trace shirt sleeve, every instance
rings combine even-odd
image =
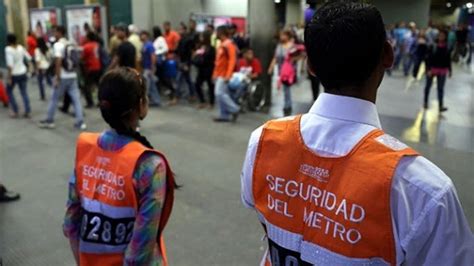
[[[401,160],[395,175],[392,208],[398,240],[402,252],[397,252],[397,262],[409,265],[474,265],[474,238],[460,203],[453,183],[440,169],[423,157],[408,157]]]
[[[14,66],[14,57],[12,52],[10,48],[8,47],[5,48],[6,63],[8,67],[13,68]]]
[[[138,161],[134,174],[135,187],[139,201],[138,211],[135,222],[131,240],[125,252],[125,259],[126,265],[148,265],[156,259],[155,249],[156,250],[158,228],[166,191],[166,165],[162,158],[153,153],[145,153]]]
[[[262,71],[260,60],[256,59],[254,61],[253,73],[259,75],[263,72]]]
[[[261,134],[262,134],[262,126],[252,133],[249,142],[247,151],[242,170],[241,175],[241,197],[243,205],[248,208],[254,208],[254,200],[252,190],[252,183],[254,166],[256,154]]]
[[[68,199],[66,205],[66,211],[64,219],[63,228],[63,232],[66,237],[72,239],[79,239],[81,220],[81,204],[79,196],[76,189],[76,175],[74,171],[70,177],[68,184]]]
[[[58,42],[55,43],[53,47],[53,53],[55,58],[63,58],[64,56],[63,57],[64,48],[65,48],[63,44],[58,41]]]
[[[232,77],[233,71],[234,73],[237,58],[236,57],[237,54],[235,45],[231,44],[227,44],[226,47],[228,54],[229,61],[228,64],[225,77],[228,79],[229,79]]]

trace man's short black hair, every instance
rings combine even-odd
[[[380,12],[373,6],[368,4],[351,2],[331,2],[321,7],[316,13],[305,29],[305,43],[309,64],[327,91],[359,87],[369,78],[380,62],[386,37],[385,26]]]
[[[60,33],[62,33],[60,34],[64,36],[66,35],[66,31],[65,27],[61,25],[57,25],[55,28],[56,31]]]

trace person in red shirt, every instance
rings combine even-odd
[[[254,80],[258,79],[258,78],[262,72],[262,69],[261,64],[259,59],[255,57],[254,52],[252,49],[246,49],[243,54],[243,58],[239,59],[236,70],[238,72],[248,69],[250,79]]]
[[[32,59],[32,63],[34,68],[34,74],[35,74],[37,69],[36,66],[35,59],[34,61],[35,50],[37,47],[37,42],[35,34],[30,30],[29,30],[27,34],[26,42],[27,50]]]
[[[169,21],[165,21],[163,25],[165,33],[164,32],[164,37],[166,41],[168,48],[168,54],[171,54],[175,52],[178,46],[179,42],[181,38],[180,34],[172,29],[171,27],[171,23]]]
[[[87,33],[84,44],[82,46],[82,58],[84,74],[85,84],[83,91],[87,103],[86,108],[92,108],[94,105],[94,103],[92,95],[94,88],[98,86],[99,81],[101,74],[101,64],[99,54],[100,45],[97,41],[97,35],[91,31]]]

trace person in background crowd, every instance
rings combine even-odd
[[[307,114],[270,121],[252,133],[242,171],[241,180],[243,205],[257,212],[258,220],[263,226],[269,248],[261,265],[297,265],[474,265],[474,238],[452,181],[441,169],[402,142],[387,134],[382,130],[376,105],[377,94],[385,72],[393,63],[393,50],[387,41],[382,16],[374,6],[354,1],[331,1],[319,8],[305,32],[305,44],[311,71],[319,77],[325,89]]]
[[[20,199],[20,194],[10,191],[7,190],[5,186],[1,183],[0,183],[0,202],[9,202],[14,201]],[[0,177],[0,182],[1,182],[1,178]]]
[[[433,21],[429,21],[428,27],[426,30],[426,38],[429,46],[437,44],[435,42],[438,37],[439,31],[437,27],[431,22]]]
[[[53,82],[53,93],[48,106],[47,116],[46,119],[39,122],[39,128],[51,129],[55,128],[54,117],[58,102],[61,97],[67,93],[69,95],[74,106],[75,120],[74,128],[81,130],[85,130],[87,127],[84,121],[76,70],[73,68],[77,67],[72,65],[73,69],[67,67],[66,62],[72,60],[71,56],[72,51],[71,47],[72,43],[66,39],[66,29],[62,26],[56,26],[54,33],[57,40],[53,47],[53,53],[55,68],[55,74]]]
[[[468,39],[469,35],[469,31],[468,26],[464,23],[460,23],[456,32],[456,46],[454,54],[456,54],[454,56],[457,60],[460,56],[467,57],[467,59],[466,63],[470,65],[471,57],[471,43]]]
[[[86,34],[85,42],[82,46],[82,58],[84,78],[85,82],[84,87],[84,95],[87,103],[86,108],[92,108],[95,106],[93,98],[93,92],[95,87],[97,87],[102,73],[102,69],[101,62],[99,57],[99,53],[100,45],[96,40],[96,34],[91,31]]]
[[[174,98],[175,90],[173,82],[173,79],[172,79],[166,75],[166,71],[167,55],[169,50],[165,39],[162,34],[161,28],[158,26],[153,26],[153,33],[155,40],[153,44],[155,51],[157,64],[156,62],[156,75],[158,78],[157,84],[157,88],[160,88],[160,84],[167,88],[171,91],[170,95],[172,99]]]
[[[196,90],[193,82],[191,78],[191,58],[193,53],[196,48],[197,43],[196,42],[198,36],[195,29],[196,25],[195,20],[190,20],[189,23],[190,27],[188,31],[186,25],[182,23],[180,32],[181,38],[176,51],[179,61],[179,70],[177,78],[176,97],[178,98],[181,96],[183,83],[187,83],[189,94],[188,92],[190,102],[193,102],[195,99]]]
[[[419,72],[419,71],[421,64],[425,61],[428,49],[428,44],[426,38],[425,31],[421,30],[419,35],[417,39],[417,40],[414,53],[414,64],[413,71],[412,75],[414,79],[417,79]]]
[[[240,107],[232,100],[228,86],[228,83],[231,78],[235,68],[237,57],[237,48],[230,38],[230,34],[227,26],[219,26],[217,29],[217,35],[221,42],[217,52],[214,71],[213,72],[213,78],[215,81],[215,91],[219,112],[219,116],[213,120],[216,122],[234,122],[237,120],[240,109]]]
[[[272,60],[268,69],[268,74],[272,75],[276,65],[280,73],[280,71],[285,60],[289,55],[290,51],[295,47],[293,36],[290,30],[283,30],[279,36],[279,43],[275,50],[274,56]],[[283,111],[285,116],[290,115],[292,111],[291,85],[283,84],[284,100],[284,104]]]
[[[249,49],[243,50],[243,57],[238,60],[235,72],[232,77],[231,81],[229,82],[228,86],[231,90],[231,94],[233,99],[236,103],[240,104],[240,100],[247,90],[251,82],[257,80],[262,72],[261,64],[259,59],[255,57],[253,50]]]
[[[444,105],[444,89],[446,81],[447,76],[452,77],[451,57],[447,45],[447,33],[445,30],[441,30],[438,35],[438,39],[436,41],[436,45],[429,50],[426,61],[427,76],[426,77],[426,84],[424,92],[424,108],[427,109],[429,108],[429,95],[433,80],[435,76],[437,79],[437,87],[438,95],[439,113],[444,112],[449,109]]]
[[[3,79],[4,77],[2,72],[0,72],[0,104],[1,102],[4,108],[8,108],[9,106],[9,101],[7,91],[4,84]]]
[[[211,37],[213,33],[208,31],[206,31],[201,34],[200,39],[200,45],[199,43],[198,48],[194,53],[192,59],[193,64],[196,66],[198,72],[195,83],[196,92],[197,92],[200,103],[197,107],[200,109],[208,107],[208,108],[213,109],[215,99],[214,90],[214,83],[212,79],[216,55],[216,50],[211,44]],[[207,105],[204,95],[202,87],[203,83],[207,83],[208,93],[208,99],[209,103]]]
[[[165,39],[168,47],[168,51],[170,54],[175,53],[175,52],[178,47],[179,42],[181,37],[176,31],[172,30],[171,25],[172,24],[168,21],[167,21],[163,23],[164,32],[165,30],[164,37]]]
[[[211,44],[216,50],[220,44],[220,42],[218,38],[217,39],[217,34],[216,34],[214,25],[211,24],[207,24],[206,27],[206,31],[212,33],[211,38]]]
[[[32,59],[32,64],[34,69],[33,74],[35,75],[37,71],[37,68],[35,60],[35,51],[37,47],[37,38],[34,33],[30,30],[28,30],[27,34],[26,43],[26,47],[29,54]],[[43,36],[39,36],[37,37],[41,37]]]
[[[141,53],[143,74],[146,84],[146,86],[150,100],[150,106],[160,106],[160,94],[157,88],[156,83],[155,72],[156,64],[156,58],[155,50],[153,44],[150,39],[150,34],[146,31],[142,31],[140,34],[140,38],[143,43]]]
[[[143,44],[139,35],[139,29],[134,25],[132,24],[128,26],[128,34],[129,32],[128,41],[135,47],[136,55],[136,66],[141,66],[140,61],[141,63],[141,52],[139,51],[142,51]]]
[[[453,52],[455,48],[456,44],[456,25],[454,24],[450,26],[447,26],[448,36],[448,48],[450,52]]]
[[[406,37],[409,33],[409,29],[406,27],[406,23],[403,21],[398,24],[397,25],[394,31],[394,36],[396,41],[395,54],[395,59],[393,68],[396,70],[399,68],[399,64],[402,62],[403,57],[405,53],[405,47],[406,49],[405,42]]]
[[[112,58],[115,54],[116,54],[118,46],[120,45],[121,41],[118,37],[117,35],[117,31],[115,26],[111,26],[110,29],[110,34],[111,36],[109,40],[109,52]]]
[[[138,123],[146,117],[148,112],[148,101],[145,83],[138,72],[131,68],[120,67],[112,70],[104,75],[99,86],[99,95],[100,109],[103,119],[111,128],[101,133],[81,133],[78,138],[74,171],[69,180],[68,197],[63,227],[64,236],[68,237],[77,265],[168,265],[165,246],[162,235],[172,211],[175,185],[173,173],[165,156],[153,148],[149,141],[136,130]],[[95,178],[91,174],[94,169],[116,174],[118,185],[105,178]],[[124,192],[119,197],[104,193],[95,187],[106,187],[112,190]],[[105,164],[96,163],[100,155],[109,160]],[[97,221],[104,225],[99,227],[94,227]],[[109,230],[107,224],[112,226],[115,230]],[[86,233],[95,230],[93,234]],[[81,169],[90,169],[88,172]]]
[[[42,101],[46,101],[45,90],[45,80],[48,85],[52,87],[52,83],[50,73],[47,72],[49,68],[52,60],[52,56],[50,50],[45,41],[44,38],[37,38],[37,47],[34,53],[35,60],[37,67],[37,72],[38,84],[40,92],[40,96]]]
[[[304,41],[304,29],[306,25],[310,22],[316,10],[316,4],[312,1],[305,10],[304,15],[304,19],[303,32],[301,37],[300,35],[300,39],[303,43]],[[308,79],[310,79],[313,98],[313,100],[316,100],[320,93],[320,82],[317,76],[316,75],[312,75],[308,70]]]
[[[31,61],[30,55],[24,48],[24,47],[17,43],[17,37],[13,34],[9,33],[7,36],[7,45],[5,48],[5,56],[7,68],[7,92],[11,109],[10,118],[19,118],[19,112],[13,91],[15,85],[18,85],[23,102],[24,108],[23,118],[30,118],[31,110],[29,96],[27,90],[27,75],[28,69],[25,64],[25,60],[29,62]]]
[[[112,59],[109,69],[112,69],[116,67],[127,67],[136,68],[136,55],[137,51],[134,45],[127,40],[128,30],[125,24],[121,23],[115,27],[117,36],[121,43],[117,48],[117,50]]]
[[[256,57],[255,56],[254,51],[251,49],[246,49],[243,53],[243,58],[239,59],[237,65],[236,70],[237,72],[246,69],[248,69],[249,74],[249,78],[252,80],[257,80],[262,72],[262,69],[260,60]]]
[[[243,51],[245,49],[249,47],[249,43],[248,42],[242,35],[242,33],[238,32],[238,28],[236,24],[231,24],[229,28],[230,30],[230,34],[231,38],[236,46],[237,46],[239,53]]]
[[[416,46],[418,33],[415,22],[410,22],[409,25],[409,30],[404,37],[403,42],[402,57],[403,63],[403,72],[405,76],[408,76],[414,62],[414,55],[416,50]]]

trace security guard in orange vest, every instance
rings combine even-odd
[[[82,266],[103,265],[167,265],[166,252],[162,233],[172,210],[175,184],[170,166],[164,155],[154,149],[145,137],[141,136],[136,130],[139,121],[147,116],[148,100],[144,80],[135,69],[127,68],[118,68],[107,73],[101,80],[99,91],[100,113],[112,129],[99,134],[85,132],[78,137],[75,170],[70,182],[69,197],[64,225],[64,233],[69,238],[77,263]]]
[[[474,265],[474,239],[451,181],[442,171],[415,151],[382,130],[375,105],[377,92],[385,71],[393,62],[393,50],[387,41],[382,16],[376,8],[367,4],[334,1],[319,9],[305,30],[305,42],[310,70],[320,79],[327,91],[318,98],[308,114],[268,122],[252,134],[242,173],[242,198],[244,205],[257,211],[258,217],[264,228],[268,241],[268,250],[262,262],[263,265],[450,265]]]

